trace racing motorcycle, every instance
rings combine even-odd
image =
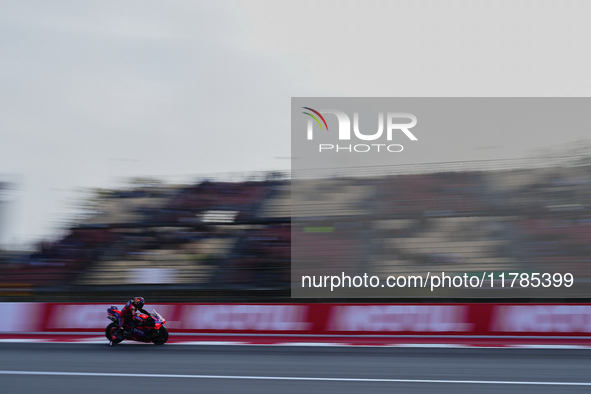
[[[153,309],[151,315],[141,314],[136,315],[141,319],[132,330],[130,337],[125,339],[148,343],[152,342],[157,345],[162,345],[167,342],[169,335],[167,328],[163,325],[167,322],[164,318]],[[113,322],[106,327],[105,335],[114,345],[124,340],[117,337],[114,341],[112,339],[119,329],[119,316],[121,312],[116,306],[112,306],[107,309],[108,314],[107,317]]]

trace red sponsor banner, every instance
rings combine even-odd
[[[478,336],[497,336],[501,335],[522,336],[589,336],[591,332],[591,304],[485,304],[465,303],[461,304],[162,304],[148,305],[146,309],[158,311],[167,321],[166,325],[171,332],[188,333],[333,335],[370,335],[435,336],[447,335]],[[0,311],[5,320],[3,332],[102,332],[109,323],[106,310],[111,304],[49,303],[0,303]]]
[[[349,333],[353,332],[372,333],[459,333],[473,332],[472,325],[468,319],[469,305],[336,305],[331,308],[331,315],[326,328],[326,332],[338,332]]]
[[[180,305],[180,330],[194,332],[238,332],[242,333],[263,332],[294,333],[310,333],[313,323],[310,319],[310,305],[292,304],[191,304]]]
[[[528,334],[535,333],[541,335],[565,335],[587,334],[591,333],[591,305],[497,305],[494,310],[494,314],[491,319],[492,323],[490,330],[491,334]]]
[[[107,317],[107,310],[112,304],[57,303],[48,303],[44,304],[43,313],[41,320],[41,331],[50,332],[91,332],[104,331],[107,326],[111,322]],[[178,328],[178,323],[175,319],[178,306],[177,304],[155,304],[146,308],[148,311],[155,310],[167,320],[166,326],[172,329]],[[121,309],[123,305],[114,305]]]
[[[45,304],[37,303],[0,303],[0,314],[1,318],[0,333],[21,332],[35,332],[40,331],[42,326],[41,322]]]

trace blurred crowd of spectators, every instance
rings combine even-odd
[[[40,242],[37,246],[37,250],[26,256],[19,254],[7,255],[6,259],[0,270],[0,283],[17,283],[36,284],[46,286],[62,285],[73,280],[91,264],[103,256],[105,252],[109,250],[117,238],[115,234],[108,229],[91,229],[87,230],[73,229],[65,237],[55,242]]]
[[[190,187],[181,189],[166,206],[146,212],[148,221],[165,222],[192,222],[201,212],[214,210],[238,212],[237,220],[255,217],[258,208],[263,200],[269,196],[273,182],[247,182],[237,183],[205,181]]]
[[[384,178],[378,184],[377,192],[375,200],[379,206],[379,213],[384,214],[420,214],[443,211],[452,213],[477,212],[487,211],[492,209],[490,197],[486,192],[485,184],[481,173],[461,172],[414,175],[406,175]]]
[[[142,217],[130,223],[100,223],[100,214],[93,219],[93,226],[79,226],[71,229],[68,235],[57,242],[40,244],[35,252],[16,262],[6,258],[0,269],[1,282],[19,281],[48,285],[65,284],[82,274],[98,260],[108,258],[124,259],[131,254],[160,249],[175,249],[207,238],[231,238],[235,240],[223,257],[208,262],[218,267],[208,279],[211,285],[262,286],[289,282],[291,250],[291,228],[288,220],[282,224],[269,218],[268,224],[259,213],[262,205],[275,197],[277,187],[290,181],[272,180],[268,181],[226,182],[207,181],[188,186],[171,186],[158,192],[145,188],[117,191],[109,196],[110,201],[157,198],[162,200],[157,206],[138,205],[135,210]],[[428,230],[433,222],[424,218],[461,217],[486,217],[487,234],[490,239],[510,239],[510,245],[497,250],[491,249],[491,257],[511,255],[515,260],[560,265],[591,276],[589,256],[591,242],[591,172],[588,167],[545,170],[465,171],[359,178],[350,181],[356,186],[366,186],[371,190],[358,205],[368,207],[365,212],[373,218],[416,218],[412,226],[389,232],[391,237],[410,237]],[[339,238],[338,234],[318,235],[312,231],[297,235],[310,244],[309,251],[318,258],[336,258],[326,250],[345,250],[348,255],[362,256],[361,246],[348,242],[351,237]],[[202,222],[203,215],[211,211],[231,211],[236,213],[230,223]],[[455,259],[453,253],[431,256],[437,260],[445,261]],[[456,233],[469,240],[470,231]],[[343,227],[342,219],[331,231]],[[366,232],[365,237],[382,235]]]

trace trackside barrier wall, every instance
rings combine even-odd
[[[167,321],[166,325],[172,333],[280,334],[313,335],[401,335],[405,336],[434,335],[478,336],[482,335],[543,336],[591,336],[591,304],[464,304],[228,304],[149,304],[145,307],[150,311],[155,308]],[[0,326],[0,332],[102,332],[109,323],[106,312],[110,304],[46,303],[0,303],[0,312],[3,322]]]

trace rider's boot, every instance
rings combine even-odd
[[[115,333],[112,337],[112,340],[122,339],[126,338],[125,334],[126,332],[123,327],[119,327]]]

